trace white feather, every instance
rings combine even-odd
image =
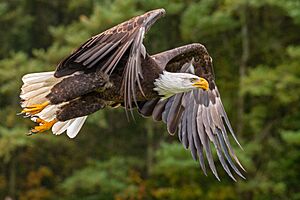
[[[22,107],[23,108],[31,105],[44,103],[44,102],[48,100],[46,99],[44,94],[41,94],[37,96],[27,100],[22,101],[21,105]]]
[[[30,84],[24,84],[21,89],[22,93],[20,94],[24,94],[24,93],[32,91],[40,88],[44,86],[45,85],[42,81],[42,83]]]
[[[173,95],[178,93],[187,92],[193,89],[194,89],[193,83],[190,79],[199,79],[201,78],[197,76],[189,73],[173,73],[165,71],[155,80],[154,84],[155,86],[154,90],[160,93],[158,94],[164,96],[161,98],[167,98]]]
[[[21,100],[22,99],[26,99],[24,100],[29,99],[34,98],[34,97],[39,95],[44,94],[45,97],[50,91],[51,87],[41,87],[41,88],[34,90],[30,91],[20,95]]]
[[[67,129],[70,125],[75,119],[70,119],[72,120],[68,120],[63,122],[58,122],[53,125],[52,130],[53,134],[58,135],[59,135],[66,131]]]
[[[35,73],[24,75],[22,79],[23,83],[21,90],[20,98],[23,100],[21,104],[22,108],[36,104],[40,104],[46,102],[47,100],[46,96],[50,93],[52,87],[59,82],[64,78],[66,78],[66,76],[62,78],[58,78],[54,77],[54,72],[43,72],[39,73]],[[62,134],[63,132],[67,131],[67,135],[71,138],[74,138],[78,133],[82,127],[87,117],[87,116],[77,118],[68,120],[64,122],[59,121],[54,124],[52,129],[53,134],[58,135]],[[56,118],[56,114],[62,105],[66,104],[67,102],[56,105],[49,105],[44,108],[40,113],[36,114],[36,117],[32,117],[31,120],[35,121],[37,116],[42,119],[49,122]],[[78,72],[71,75],[77,74],[82,72]]]
[[[49,82],[50,81],[41,82],[32,84],[28,84],[28,83],[23,84],[22,89],[21,87],[22,93],[24,93],[28,92],[44,87],[49,87],[54,86],[52,85],[58,82],[58,80],[54,81],[53,83],[53,81]]]
[[[76,118],[74,122],[67,128],[67,134],[70,138],[74,138],[78,133],[82,127],[87,117],[88,116],[83,116],[85,117]]]
[[[36,73],[27,74],[23,76],[22,80],[24,83],[21,89],[21,92],[20,97],[22,100],[21,106],[23,107],[32,106],[30,105],[45,103],[43,102],[47,101],[46,97],[50,92],[52,87],[63,79],[64,78],[58,78],[54,77],[54,71],[50,72],[46,72]]]
[[[52,82],[56,80],[57,78],[54,77],[54,71],[50,72],[46,72],[34,73],[24,75],[22,78],[23,83],[27,84],[31,84],[38,83],[46,81]]]
[[[37,116],[42,119],[46,121],[51,121],[55,118],[56,114],[57,110],[58,112],[59,106],[57,105],[49,105],[45,107],[41,112],[36,115]]]

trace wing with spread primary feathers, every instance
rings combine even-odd
[[[201,89],[195,89],[189,92],[174,95],[168,99],[162,100],[156,99],[141,103],[139,107],[139,112],[144,116],[152,116],[154,120],[159,121],[161,120],[166,123],[168,132],[173,135],[177,131],[179,139],[185,148],[190,150],[193,158],[198,159],[201,167],[206,175],[206,168],[204,160],[204,154],[206,157],[210,168],[218,180],[219,178],[213,159],[211,144],[215,147],[217,155],[223,168],[232,179],[235,180],[233,175],[231,169],[241,177],[244,178],[236,164],[243,170],[244,170],[231,146],[227,133],[227,128],[239,146],[240,146],[231,126],[223,106],[218,89],[215,84],[212,65],[212,60],[203,45],[197,44],[192,44],[152,56],[162,67],[171,71],[176,71],[192,73],[207,79],[209,83],[209,90],[205,91]],[[192,65],[196,68],[191,69]]]
[[[156,10],[150,11],[140,16],[135,17],[112,28],[91,38],[83,44],[69,56],[62,61],[57,67],[55,74],[56,77],[60,77],[71,74],[77,71],[85,71],[100,70],[110,75],[114,72],[117,65],[127,51],[129,54],[127,62],[124,66],[122,78],[122,92],[124,96],[125,106],[128,110],[132,108],[132,98],[136,104],[135,86],[138,86],[139,90],[143,93],[140,82],[142,78],[141,59],[145,58],[146,50],[142,43],[145,34],[149,29],[153,23],[165,13],[164,9],[158,9]]]

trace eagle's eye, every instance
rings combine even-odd
[[[190,81],[193,83],[199,80],[196,78],[190,78]]]

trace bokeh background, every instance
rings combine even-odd
[[[108,200],[112,199],[121,200],[130,199],[181,200],[206,199],[210,200],[239,199],[278,199],[283,200],[300,199],[300,49],[300,0],[169,0],[6,0],[0,0],[0,178],[0,199],[41,200],[64,199]],[[29,120],[15,115],[21,110],[18,104],[22,76],[27,73],[54,70],[57,63],[88,38],[134,16],[156,8],[165,8],[168,14],[155,24],[145,38],[145,45],[151,54],[193,42],[199,42],[205,45],[213,58],[217,84],[221,93],[224,104],[244,151],[235,146],[236,151],[247,171],[245,180],[231,181],[218,162],[217,166],[222,182],[217,181],[211,173],[206,177],[200,169],[198,162],[192,160],[190,153],[182,147],[176,136],[169,136],[164,125],[136,115],[136,121],[128,122],[122,109],[107,109],[96,113],[89,117],[80,134],[73,141],[65,135],[57,136],[47,133],[29,137],[25,135],[34,124]]]

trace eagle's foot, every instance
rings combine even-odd
[[[49,105],[49,103],[51,102],[47,101],[41,104],[35,104],[24,108],[21,112],[22,114],[31,115],[29,116],[34,115],[40,113],[45,107]]]
[[[52,128],[51,127],[59,120],[55,119],[48,122],[39,118],[38,118],[34,120],[36,121],[35,122],[39,124],[39,126],[35,126],[33,129],[32,128],[28,134],[29,135],[30,135],[43,132],[48,130]]]

